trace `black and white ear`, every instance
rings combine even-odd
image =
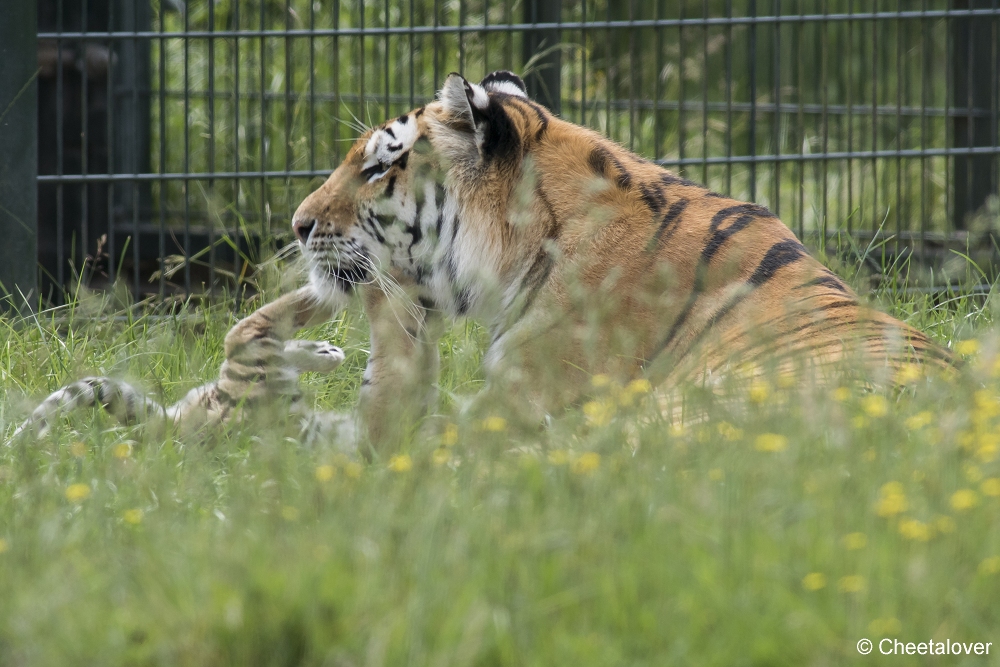
[[[489,98],[486,91],[482,86],[468,82],[465,78],[456,73],[451,73],[446,80],[439,94],[439,99],[442,103],[445,111],[452,117],[452,124],[458,126],[466,126],[462,128],[474,133],[477,115],[481,114],[488,108]]]
[[[504,70],[492,72],[484,78],[479,85],[487,91],[521,97],[527,99],[528,97],[525,84],[521,78],[512,72]]]

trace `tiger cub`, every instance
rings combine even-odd
[[[225,359],[220,370],[219,379],[191,390],[179,402],[165,407],[124,381],[106,377],[89,377],[70,384],[53,393],[41,403],[13,434],[12,440],[29,431],[43,437],[56,417],[77,409],[100,406],[117,419],[126,423],[144,423],[160,430],[169,424],[183,433],[190,434],[240,416],[240,411],[263,403],[278,404],[280,400],[287,401],[289,413],[303,417],[302,430],[308,434],[350,427],[345,420],[333,414],[314,414],[304,406],[298,380],[301,372],[330,373],[341,365],[345,357],[341,349],[325,341],[288,340],[293,331],[318,318],[330,318],[308,286],[269,303],[234,326],[225,339]],[[301,307],[307,304],[308,313]]]

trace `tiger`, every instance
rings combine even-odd
[[[856,357],[884,379],[912,364],[951,367],[952,355],[915,328],[864,304],[843,280],[812,256],[791,230],[766,206],[732,199],[675,174],[591,130],[563,120],[529,97],[522,79],[510,71],[496,71],[475,84],[452,72],[433,101],[362,133],[326,181],[300,203],[290,222],[308,270],[308,286],[268,305],[269,317],[256,322],[253,334],[285,338],[305,322],[340,312],[358,296],[370,325],[370,350],[353,419],[356,437],[366,439],[376,451],[396,447],[436,406],[440,338],[450,322],[468,317],[482,324],[489,338],[483,358],[485,386],[460,407],[468,416],[487,415],[500,409],[520,424],[538,424],[580,404],[596,376],[666,387],[725,374],[726,369],[773,359],[818,366]],[[227,352],[249,342],[249,330],[233,331],[227,336]]]
[[[180,400],[168,407],[157,402],[129,383],[115,378],[101,376],[87,377],[67,385],[49,395],[11,435],[11,444],[28,432],[44,438],[57,416],[87,407],[101,407],[121,423],[140,423],[161,432],[171,425],[186,436],[207,431],[213,426],[241,418],[243,412],[262,404],[276,404],[282,398],[289,413],[301,417],[300,431],[305,434],[327,433],[348,427],[342,420],[330,420],[331,416],[312,412],[305,405],[298,377],[303,372],[331,373],[343,363],[345,355],[342,349],[329,342],[290,339],[290,331],[310,324],[310,318],[326,319],[318,303],[312,303],[308,312],[287,307],[291,304],[310,301],[311,288],[302,288],[264,306],[235,325],[227,334],[224,345],[225,359],[221,366],[218,379],[192,389]]]

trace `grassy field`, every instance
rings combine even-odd
[[[666,422],[642,387],[616,388],[594,379],[594,402],[533,437],[511,436],[497,418],[485,423],[456,422],[439,437],[416,438],[390,457],[367,464],[338,457],[332,445],[305,448],[278,425],[217,433],[206,443],[163,440],[89,412],[64,421],[46,439],[0,449],[0,665],[829,665],[880,661],[879,640],[994,642],[989,656],[896,656],[897,664],[1000,665],[1000,359],[990,300],[957,295],[937,302],[907,294],[903,280],[879,289],[873,299],[970,359],[957,376],[914,380],[911,389],[890,394],[733,381],[734,402],[690,388],[685,396],[709,418],[683,426]],[[38,399],[67,381],[93,371],[128,378],[171,400],[216,374],[224,332],[234,322],[230,304],[192,309],[185,317],[128,314],[93,296],[34,319],[0,321],[0,435],[7,436]],[[338,408],[353,403],[366,355],[366,324],[356,312],[303,336],[334,339],[350,353],[335,376],[304,378],[319,407]],[[478,387],[482,331],[460,324],[442,341],[444,395],[469,395]],[[855,644],[864,637],[875,641],[875,656],[860,657]]]

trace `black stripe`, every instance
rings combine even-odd
[[[660,179],[661,183],[666,186],[680,185],[685,186],[691,186],[703,188],[702,185],[684,178],[680,177],[669,172],[665,172],[661,174]]]
[[[394,132],[391,128],[392,127],[387,125],[384,129],[384,132],[394,139],[396,139],[396,136]]]
[[[838,277],[828,272],[823,275],[817,277],[792,289],[802,289],[810,287],[817,287],[821,286],[830,288],[844,294],[848,293],[847,288]]]
[[[391,198],[394,192],[396,181],[396,176],[394,175],[389,178],[384,192],[384,196]]]
[[[711,329],[734,309],[741,304],[758,288],[770,280],[778,270],[801,259],[806,256],[805,248],[795,240],[790,239],[773,244],[761,260],[754,272],[747,280],[743,289],[733,296],[725,305],[710,316],[705,326],[693,339],[691,344],[686,352],[673,361],[685,357]]]
[[[632,177],[623,164],[607,149],[599,144],[593,147],[588,159],[588,163],[592,170],[598,175],[603,178],[610,178],[608,172],[609,168],[609,164],[614,166],[618,174],[614,177],[617,186],[621,189],[628,189],[631,185]]]
[[[517,100],[519,102],[526,105],[534,111],[540,124],[539,128],[535,134],[534,141],[539,141],[547,130],[548,124],[549,122],[547,113],[543,107],[532,101],[524,98],[512,97],[511,99]]]
[[[687,199],[682,199],[673,203],[664,216],[652,238],[647,246],[647,252],[652,252],[660,247],[661,244],[666,242],[677,228],[682,214],[689,202]]]
[[[489,84],[505,82],[511,83],[518,87],[526,96],[527,93],[526,86],[521,78],[512,72],[504,70],[492,72],[482,79],[480,86],[489,89]]]
[[[717,225],[713,224],[712,235],[702,252],[701,261],[707,264],[711,261],[722,246],[729,238],[741,231],[757,218],[750,214],[743,214],[736,218],[734,222],[722,229],[718,229]]]
[[[456,310],[459,315],[465,315],[470,310],[471,292],[466,286],[455,293],[456,305]]]
[[[490,97],[488,107],[482,114],[486,122],[484,126],[484,134],[482,146],[483,155],[504,162],[518,161],[522,151],[522,138],[518,130],[498,98]]]
[[[399,124],[403,125],[407,124],[409,120],[409,116],[407,115],[403,115],[396,119],[396,122],[401,123]]]
[[[543,246],[540,248],[527,272],[522,280],[518,293],[524,293],[527,289],[527,295],[517,319],[521,318],[530,308],[542,287],[548,279],[554,266],[554,260]]]
[[[666,199],[662,190],[655,185],[650,185],[643,183],[639,185],[641,198],[654,214],[658,216],[666,204]]]
[[[388,168],[379,163],[378,163],[366,169],[363,169],[360,174],[362,178],[366,181],[378,174],[383,173]]]
[[[769,249],[747,282],[755,288],[762,285],[771,279],[778,270],[806,256],[806,250],[799,242],[793,239],[789,239],[773,244]]]

